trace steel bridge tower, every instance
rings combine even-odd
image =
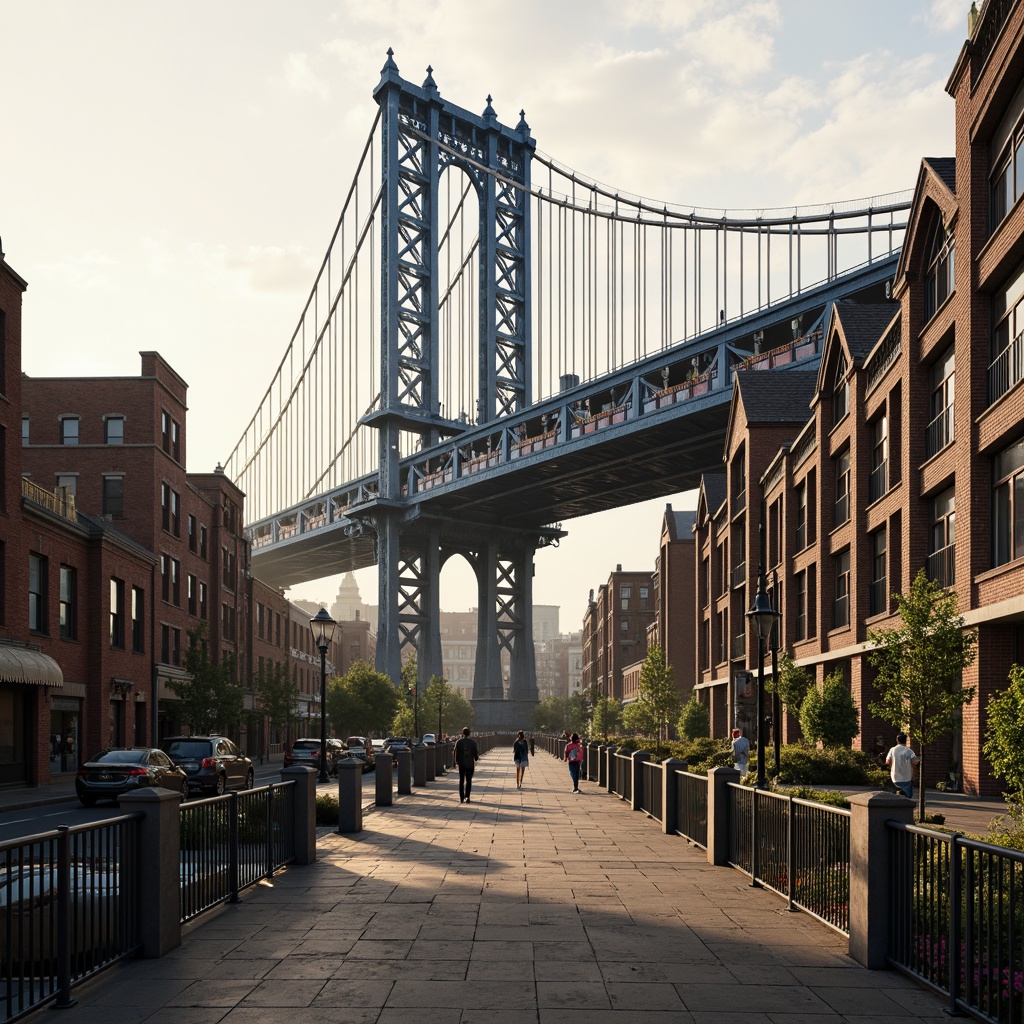
[[[479,207],[479,306],[477,419],[482,422],[521,411],[530,404],[530,165],[535,145],[524,117],[514,130],[499,123],[489,100],[481,116],[442,100],[429,68],[421,88],[401,79],[390,50],[374,95],[382,114],[381,390],[378,409],[363,419],[379,431],[379,494],[358,513],[376,532],[379,591],[377,667],[398,683],[404,654],[415,653],[420,684],[442,671],[439,594],[440,571],[448,558],[461,554],[472,565],[478,584],[478,637],[472,701],[478,726],[519,728],[528,722],[538,697],[532,629],[532,576],[535,550],[560,535],[555,529],[510,530],[497,521],[434,517],[408,501],[400,471],[401,439],[412,435],[423,449],[465,429],[464,422],[443,417],[439,399],[439,184],[445,172],[457,167],[470,179]],[[508,652],[509,674],[506,695],[501,652]]]

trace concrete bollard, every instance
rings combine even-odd
[[[412,751],[407,747],[398,749],[396,753],[397,765],[397,791],[398,795],[410,794],[412,790]]]
[[[314,769],[303,766],[293,766],[281,770],[280,775],[283,782],[294,781],[294,835],[295,863],[300,864],[308,864],[316,862],[316,779],[317,773]]]
[[[362,831],[362,761],[354,758],[346,758],[337,762],[338,795],[339,809],[338,833],[343,834]]]
[[[444,745],[439,739],[433,749],[434,753],[435,777],[441,776],[445,774]]]
[[[425,744],[424,746],[425,782],[434,781],[436,776],[436,766],[435,747]]]
[[[685,760],[670,757],[662,763],[663,780],[662,785],[662,799],[661,814],[662,830],[664,834],[675,834],[678,829],[678,806],[679,778],[677,772],[686,771],[688,766]]]
[[[376,756],[375,783],[375,805],[379,807],[384,806],[393,806],[393,756],[389,753],[381,753]]]
[[[850,805],[849,955],[868,969],[886,969],[889,938],[889,920],[892,898],[890,891],[889,840],[886,822],[890,820],[912,825],[915,803],[899,795],[884,793],[856,793],[847,798]]]
[[[630,755],[631,765],[631,776],[630,806],[633,811],[642,810],[645,797],[644,788],[644,776],[643,765],[650,756],[649,752],[642,750],[637,750]]]
[[[710,864],[717,866],[724,866],[728,863],[729,845],[728,810],[728,784],[740,782],[741,774],[735,768],[719,767],[709,770],[708,775],[707,859]]]
[[[412,752],[413,766],[413,786],[421,787],[426,785],[426,756],[427,748],[423,743],[417,743]]]
[[[606,752],[609,747],[605,744],[601,744],[598,749],[597,758],[597,779],[598,785],[602,788],[607,788],[607,771]]]
[[[141,952],[144,957],[158,958],[181,945],[180,903],[181,897],[180,798],[177,793],[154,786],[119,798],[122,814],[141,814],[138,863],[147,866],[140,874],[139,905],[146,910],[140,914]]]

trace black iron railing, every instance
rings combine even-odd
[[[1024,1009],[1024,853],[915,826],[889,822],[890,915],[890,964],[948,995],[950,1013],[966,1012],[993,1024],[1022,1024]]]
[[[1018,383],[1024,376],[1024,332],[1016,336],[997,356],[987,369],[988,401],[990,406]]]
[[[640,804],[639,809],[655,820],[662,821],[663,788],[663,778],[664,774],[661,763],[643,762],[641,766],[641,777]]]
[[[708,818],[708,777],[684,771],[676,771],[676,832],[698,846],[706,848],[707,844]]]
[[[954,439],[954,408],[951,404],[939,412],[926,428],[926,457],[930,458],[949,445]]]
[[[949,544],[928,556],[926,570],[928,577],[943,587],[952,587],[955,582],[955,544]]]
[[[0,1020],[11,1021],[48,1002],[69,1007],[71,987],[139,948],[139,815],[124,815],[93,824],[72,827],[62,826],[54,831],[0,843]]]

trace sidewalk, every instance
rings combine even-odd
[[[189,925],[180,948],[160,960],[129,960],[74,991],[78,1005],[59,1014],[64,1024],[216,1024],[278,1024],[291,1018],[314,1024],[564,1024],[568,1013],[582,1024],[768,1024],[864,1024],[943,1020],[942,1001],[896,973],[866,971],[846,956],[846,940],[804,914],[788,914],[779,897],[749,887],[746,877],[733,869],[709,867],[704,854],[589,783],[573,796],[566,766],[542,752],[532,758],[525,788],[517,791],[509,748],[485,754],[478,765],[471,803],[459,804],[456,776],[450,774],[364,819],[364,831],[351,837],[320,829],[316,864],[292,868],[244,895],[242,904],[224,907]],[[27,1018],[39,1024],[52,1019],[46,1008]]]

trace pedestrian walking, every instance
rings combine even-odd
[[[569,770],[573,784],[573,793],[579,793],[579,783],[584,753],[578,734],[572,733],[566,748],[564,758],[568,763]]]
[[[735,727],[732,731],[732,749],[734,762],[734,766],[742,775],[746,775],[748,771],[750,746],[749,740],[742,734],[742,730]]]
[[[513,745],[513,753],[514,763],[516,767],[516,778],[517,788],[521,789],[526,769],[529,763],[528,748],[528,744],[523,731],[519,731]]]
[[[470,801],[472,782],[476,761],[480,758],[476,742],[471,738],[469,726],[462,729],[462,737],[455,744],[454,756],[459,772],[459,783],[460,803]]]
[[[529,752],[532,757],[535,753],[535,740],[533,735],[531,734],[529,741]]]
[[[901,732],[897,736],[897,743],[887,752],[885,764],[890,767],[891,780],[899,791],[908,798],[913,799],[913,767],[920,760],[909,746],[907,733]]]

